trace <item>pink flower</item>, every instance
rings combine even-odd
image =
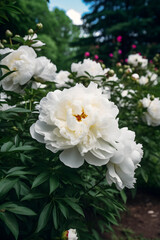
[[[132,49],[136,49],[137,46],[134,44],[132,44]]]
[[[142,53],[138,52],[139,55],[142,55],[140,54]]]
[[[122,36],[119,35],[117,38],[117,42],[121,42],[122,40]]]
[[[85,54],[85,57],[89,57],[90,55],[90,53],[89,52],[85,52],[84,56]]]
[[[113,57],[113,53],[109,53],[109,57],[113,58],[111,57]]]
[[[100,56],[96,55],[95,54],[94,59],[98,60],[100,58],[98,57]]]
[[[148,61],[152,64],[153,62],[153,60]]]
[[[122,50],[120,48],[118,51],[118,54],[122,54]]]
[[[99,59],[98,61],[99,63],[103,63],[103,60]]]
[[[99,45],[96,45],[95,48],[98,49],[99,49]]]
[[[128,61],[127,57],[125,60],[126,64]]]

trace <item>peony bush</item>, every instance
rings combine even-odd
[[[40,42],[35,32],[29,31],[30,34],[23,37],[10,37],[10,40],[19,41],[0,50],[0,78],[1,82],[0,117],[1,126],[0,131],[1,136],[0,145],[1,156],[0,161],[1,166],[0,173],[0,228],[3,239],[30,239],[91,240],[103,239],[103,231],[112,231],[112,225],[117,223],[120,213],[124,208],[123,204],[126,200],[124,188],[134,188],[137,177],[147,179],[148,173],[146,169],[152,171],[158,161],[159,150],[156,144],[159,138],[159,130],[160,120],[159,111],[160,107],[159,92],[159,73],[155,69],[159,62],[148,67],[148,60],[137,54],[128,56],[128,65],[122,65],[119,61],[113,70],[99,61],[97,56],[94,60],[89,58],[77,63],[72,63],[70,70],[57,72],[56,65],[44,56],[38,57],[38,52],[44,43]],[[150,137],[152,131],[157,138]],[[85,58],[91,55],[85,52]],[[118,42],[122,41],[119,35]]]

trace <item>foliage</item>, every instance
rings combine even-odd
[[[124,60],[130,49],[132,44],[136,44],[138,47],[138,51],[145,55],[150,59],[158,52],[160,48],[159,41],[159,36],[160,30],[159,25],[159,16],[160,6],[156,0],[145,0],[147,1],[138,0],[134,1],[130,0],[117,1],[99,0],[84,0],[84,2],[90,6],[90,11],[83,16],[84,23],[83,26],[84,31],[88,34],[88,36],[79,40],[77,44],[81,46],[79,50],[78,56],[82,57],[85,51],[89,51],[90,46],[94,46],[98,45],[100,46],[98,54],[105,63],[109,64],[109,53],[114,51],[114,45],[116,41],[116,37],[120,35],[123,37],[122,48],[122,59]]]
[[[42,37],[39,39],[45,39],[47,47],[43,50],[42,54],[49,58],[57,65],[58,69],[64,68],[67,69],[71,62],[72,57],[75,55],[73,47],[71,50],[70,44],[73,40],[79,36],[79,28],[73,25],[72,22],[62,9],[60,10],[56,8],[52,11],[49,11],[46,0],[35,1],[37,0],[17,0],[13,6],[17,9],[21,9],[21,14],[17,15],[15,11],[9,11],[7,7],[7,0],[2,1],[7,12],[7,17],[8,21],[5,21],[3,25],[0,26],[0,34],[2,39],[5,38],[5,33],[6,29],[10,29],[13,33],[13,35],[17,35],[23,36],[27,35],[28,29],[35,29],[35,24],[39,22],[43,23],[43,28]],[[47,51],[49,47],[51,50]]]

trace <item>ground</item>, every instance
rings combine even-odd
[[[137,193],[136,197],[128,200],[127,203],[127,207],[126,212],[122,214],[121,220],[118,227],[114,227],[115,231],[115,233],[111,234],[105,234],[104,239],[105,240],[156,240],[160,240],[160,194],[143,193],[142,192],[138,193]]]

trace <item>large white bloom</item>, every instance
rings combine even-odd
[[[68,84],[66,83],[73,82],[73,80],[69,78],[70,73],[67,71],[65,71],[61,70],[60,72],[56,74],[56,79],[55,80],[56,86],[57,88],[64,87],[68,87]]]
[[[132,54],[128,56],[128,64],[130,64],[134,66],[135,67],[140,66],[142,68],[146,68],[148,64],[148,59],[144,59],[142,56],[137,53],[138,54]]]
[[[72,63],[71,67],[71,71],[73,72],[77,72],[77,77],[82,76],[89,76],[85,73],[87,72],[92,76],[100,75],[104,75],[104,71],[101,66],[101,64],[94,61],[90,59],[84,59],[84,61],[82,62],[76,63]],[[97,78],[97,80],[99,79],[101,78]]]
[[[77,233],[76,229],[69,229],[68,232],[68,240],[78,240]]]
[[[154,85],[158,84],[158,75],[156,73],[152,72],[151,73],[148,69],[147,71],[147,75],[146,75],[153,84]]]
[[[114,104],[108,100],[106,96],[102,94],[102,90],[97,88],[96,84],[92,82],[86,89],[82,84],[78,84],[74,87],[62,91],[58,90],[48,93],[40,102],[40,109],[39,120],[31,126],[30,130],[32,137],[38,141],[46,144],[46,148],[55,153],[60,150],[64,150],[60,155],[60,160],[66,165],[75,168],[79,167],[83,164],[85,159],[90,164],[97,166],[100,166],[108,163],[109,159],[113,156],[115,149],[112,145],[115,145],[120,133],[118,126],[118,121],[116,117],[118,113],[118,109]]]
[[[27,35],[23,38],[26,42],[28,40],[32,42],[31,46],[34,48],[36,49],[34,50],[40,51],[42,46],[43,46],[46,44],[41,41],[36,38],[38,38],[37,34],[33,33],[35,34]]]
[[[34,74],[35,68],[35,60],[37,55],[33,49],[27,46],[21,46],[16,50],[12,52],[4,58],[2,59],[0,63],[3,65],[6,65],[12,71],[16,71],[6,77],[1,81],[3,89],[9,91],[13,91],[18,92],[21,90],[21,86],[25,84],[31,79]],[[6,69],[2,69],[2,71],[3,75],[8,72]]]
[[[144,122],[148,123],[147,124],[147,125],[152,126],[159,126],[160,124],[160,99],[158,98],[154,98],[154,100],[152,100],[150,99],[150,95],[148,95],[147,98],[144,98],[141,100],[140,101],[142,104],[145,109],[146,107],[146,112],[144,113],[143,118]]]
[[[36,63],[35,67],[34,78],[39,79],[43,81],[48,81],[53,82],[56,76],[56,69],[57,71],[56,65],[53,64],[50,60],[43,56],[44,57],[40,57],[36,59]]]
[[[123,128],[121,129],[120,130],[121,134],[119,138],[116,147],[117,151],[116,149],[114,156],[112,157],[107,165],[108,169],[106,175],[107,180],[109,184],[115,183],[117,188],[120,190],[124,188],[125,187],[129,188],[133,188],[136,180],[134,177],[135,171],[141,160],[143,153],[141,144],[136,144],[135,139],[135,133],[132,131],[128,130],[128,128]]]

